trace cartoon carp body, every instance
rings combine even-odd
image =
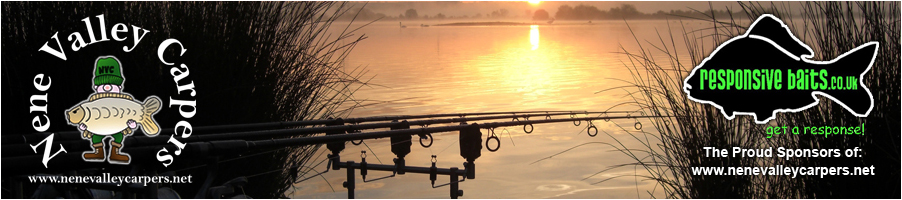
[[[148,97],[143,103],[133,100],[130,95],[122,95],[112,97],[102,97],[92,96],[89,100],[79,104],[67,111],[67,117],[70,123],[77,125],[83,124],[88,128],[84,131],[99,135],[112,135],[123,131],[127,133],[131,132],[127,124],[129,120],[139,123],[143,132],[148,135],[155,135],[161,130],[152,116],[159,111],[161,104],[160,98],[153,96]]]
[[[745,34],[733,38],[723,43],[697,66],[685,80],[683,89],[688,98],[696,102],[713,105],[718,108],[726,118],[732,120],[737,114],[754,116],[756,124],[763,124],[775,118],[777,113],[786,112],[797,112],[818,105],[821,96],[830,99],[858,117],[866,117],[874,107],[874,98],[864,83],[866,75],[873,66],[879,47],[879,42],[868,42],[850,50],[829,61],[810,60],[814,54],[810,47],[798,39],[781,20],[769,14],[764,14],[749,26]],[[741,77],[737,83],[747,84],[745,89],[710,89],[719,76],[719,82],[724,82],[724,77],[733,81],[730,77]],[[858,78],[853,82],[846,83],[856,89],[828,89],[828,78],[843,78],[840,80],[851,80],[846,77]],[[746,72],[724,76],[725,71],[745,71]],[[720,73],[715,75],[705,75],[704,71]],[[761,75],[753,74],[748,71],[759,70]],[[760,85],[760,89],[752,88],[753,84]],[[796,89],[792,88],[793,83],[800,86]],[[821,87],[802,87],[816,85]],[[783,85],[788,85],[783,89],[779,89]],[[710,87],[704,89],[705,84]]]

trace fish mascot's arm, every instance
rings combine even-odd
[[[79,130],[83,131],[83,136],[84,138],[88,138],[92,137],[93,134],[87,130],[87,126],[85,124],[81,123],[80,123],[78,127]]]
[[[127,123],[127,128],[123,132],[123,134],[127,135],[133,132],[133,130],[137,128],[137,122],[133,120],[128,120]]]

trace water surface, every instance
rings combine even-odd
[[[623,21],[563,22],[521,26],[438,26],[422,27],[417,24],[437,22],[405,22],[408,28],[400,28],[397,22],[377,22],[358,31],[369,37],[354,48],[345,63],[348,69],[364,65],[374,77],[370,82],[374,86],[363,88],[355,94],[358,99],[373,103],[389,101],[356,109],[351,117],[476,112],[554,110],[579,110],[602,111],[632,99],[625,90],[597,91],[628,85],[626,81],[633,81],[629,61],[621,49],[638,52],[637,42],[669,40],[668,22],[661,20],[638,20],[627,23]],[[533,134],[527,134],[519,127],[496,129],[496,133],[503,132],[500,150],[496,152],[482,151],[482,156],[476,160],[476,178],[459,184],[466,198],[648,198],[648,191],[660,196],[660,188],[654,190],[655,182],[633,176],[648,173],[642,168],[626,167],[607,171],[586,180],[580,180],[613,165],[635,162],[605,144],[593,143],[561,155],[533,164],[533,162],[578,145],[593,142],[615,142],[614,137],[629,146],[639,147],[634,138],[610,122],[596,121],[597,128],[610,134],[600,133],[596,138],[585,134],[586,122],[577,127],[570,123],[536,125]],[[448,198],[448,187],[432,189],[427,174],[408,174],[365,184],[358,175],[356,197],[361,198]],[[458,153],[457,133],[436,134],[433,147],[423,148],[415,141],[406,163],[412,166],[430,166],[430,155],[438,155],[438,167],[461,167],[464,160]],[[296,185],[289,196],[295,198],[346,198],[346,190],[341,185],[347,174],[341,170],[324,174],[324,178],[315,178]],[[390,164],[393,157],[388,139],[366,141],[371,150],[364,145],[356,146],[349,144],[342,155],[342,160],[351,159],[359,163],[361,150],[370,151],[367,162]],[[679,22],[671,21],[676,44],[683,44]],[[387,172],[369,171],[369,179],[391,174]],[[623,127],[633,127],[634,120],[618,120]],[[637,110],[636,106],[622,105],[612,110]],[[688,27],[703,26],[698,22],[684,22]],[[648,122],[642,119],[646,131],[654,131]],[[448,178],[440,176],[437,184],[446,183]],[[594,183],[617,176],[624,176],[599,183]],[[326,169],[323,163],[317,170]]]

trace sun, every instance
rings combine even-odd
[[[528,1],[529,4],[533,5],[537,5],[542,2],[540,1]]]

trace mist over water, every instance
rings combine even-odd
[[[697,1],[693,2],[681,1],[654,1],[632,2],[600,1],[585,1],[581,2],[563,1],[542,1],[537,4],[532,4],[525,1],[478,1],[466,2],[452,1],[420,2],[409,1],[405,2],[366,2],[364,7],[377,13],[381,13],[391,16],[397,16],[403,14],[408,9],[414,9],[418,11],[419,15],[424,15],[433,16],[439,13],[448,16],[474,16],[478,14],[484,16],[488,16],[494,11],[504,9],[509,11],[508,17],[514,18],[521,17],[528,19],[524,11],[534,11],[540,9],[546,10],[553,15],[557,12],[559,7],[565,5],[571,6],[584,5],[593,6],[603,10],[627,4],[635,5],[638,11],[645,13],[653,13],[658,11],[683,10],[690,10],[689,8],[700,10],[706,10],[712,7],[719,10],[728,7],[736,9],[740,6],[735,2],[725,2],[719,1],[711,2]],[[362,7],[365,3],[357,3],[353,6]]]

